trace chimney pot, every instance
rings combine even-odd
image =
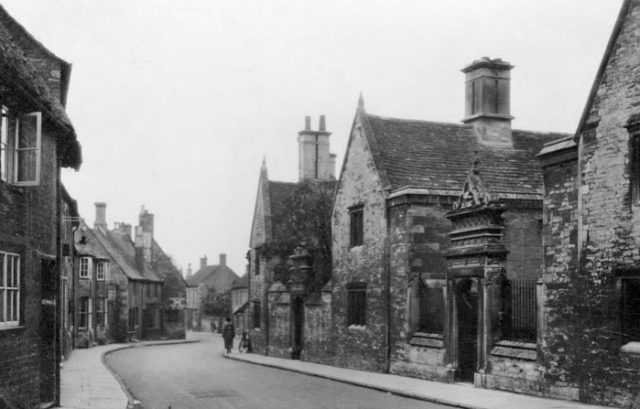
[[[305,116],[305,130],[310,130],[311,128],[311,117],[309,116]]]
[[[326,124],[325,115],[320,115],[319,120],[319,131],[324,132],[326,129]]]
[[[226,266],[226,254],[224,253],[220,253],[219,256],[219,265],[224,266]]]

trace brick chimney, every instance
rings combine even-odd
[[[205,254],[200,260],[200,269],[201,269],[205,268],[208,264],[207,256]]]
[[[224,253],[220,253],[219,256],[219,265],[222,266],[226,266],[226,254]]]
[[[299,180],[318,179],[328,180],[335,178],[335,155],[331,154],[329,140],[331,133],[326,131],[326,119],[324,115],[319,116],[318,130],[311,130],[311,119],[309,116],[305,117],[305,129],[298,132],[299,156]]]
[[[466,101],[465,118],[461,121],[467,124],[472,125],[480,142],[487,145],[512,147],[511,121],[513,118],[510,114],[510,70],[514,67],[509,63],[498,58],[492,59],[484,57],[461,69],[465,75]]]
[[[101,232],[106,232],[108,227],[106,220],[106,202],[95,202],[95,215],[94,228],[103,231]]]
[[[139,228],[141,229],[143,252],[144,258],[148,263],[152,263],[153,259],[153,248],[152,246],[154,234],[154,215],[148,212],[143,205],[141,208],[139,215]]]

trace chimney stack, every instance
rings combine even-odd
[[[482,57],[461,70],[465,73],[466,91],[466,105],[464,123],[472,126],[480,142],[487,145],[512,147],[511,121],[513,118],[510,114],[510,71],[513,67],[511,64],[498,58],[494,59]]]
[[[190,278],[192,276],[193,272],[191,264],[192,263],[188,263],[188,266],[186,274],[186,278]]]
[[[135,256],[134,264],[135,262],[135,267],[138,271],[144,275],[145,269],[145,264],[144,243],[145,239],[144,238],[144,234],[141,226],[136,226],[135,231],[135,238],[134,242],[135,250]]]
[[[116,222],[114,231],[119,234],[126,236],[130,239],[131,239],[132,231],[132,225],[127,223],[117,223]]]
[[[226,266],[226,254],[224,253],[220,253],[219,256],[219,265],[222,266]]]
[[[325,115],[320,115],[318,130],[310,130],[310,116],[305,117],[305,129],[298,132],[299,156],[299,181],[311,179],[330,180],[335,178],[335,159],[330,152],[329,138],[332,132],[326,132],[326,120]]]
[[[200,260],[200,269],[203,269],[208,266],[207,265],[208,262],[207,257],[205,254]]]
[[[108,227],[106,220],[106,202],[95,202],[95,215],[94,228],[102,230],[104,232],[106,232]]]
[[[150,213],[145,209],[144,205],[142,205],[139,215],[139,227],[141,231],[144,259],[149,263],[153,263],[153,249],[154,225],[154,215]]]

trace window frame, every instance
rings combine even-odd
[[[95,307],[96,315],[96,325],[100,325],[104,326],[106,321],[104,320],[106,319],[105,312],[105,300],[107,300],[103,297],[97,297],[96,300],[96,309]]]
[[[364,242],[364,204],[359,204],[353,206],[348,209],[349,215],[349,246],[352,247],[362,246]]]
[[[82,296],[77,298],[79,303],[78,308],[78,329],[88,329],[90,326],[90,306],[91,302],[90,301],[90,297]]]
[[[629,332],[629,327],[633,325],[633,324],[629,322],[633,317],[640,317],[640,298],[640,294],[636,296],[635,306],[638,310],[630,311],[628,309],[630,303],[628,291],[629,285],[633,282],[637,287],[636,291],[640,292],[640,275],[635,274],[621,277],[620,284],[620,331],[623,345],[633,342],[634,343],[640,343],[640,325],[634,327]],[[640,318],[636,320],[640,323]]]
[[[81,279],[90,279],[91,277],[91,269],[92,261],[91,257],[80,257],[78,269],[78,277]],[[84,263],[86,260],[86,266]],[[86,271],[84,268],[82,267],[86,267]]]
[[[346,285],[347,293],[347,303],[346,326],[366,326],[367,304],[367,284],[362,282],[353,282]]]
[[[13,156],[12,160],[13,164],[13,184],[17,186],[36,186],[40,184],[41,158],[42,121],[42,112],[30,112],[32,113],[22,114],[17,118],[15,128],[15,136],[13,150]],[[34,146],[20,148],[20,130],[22,122],[22,118],[30,117],[33,116],[36,118],[36,142]],[[20,152],[26,151],[31,150],[35,151],[35,179],[31,180],[18,180],[20,163]]]
[[[259,300],[254,300],[253,303],[253,310],[252,323],[253,329],[259,329],[261,328],[262,320],[262,316],[261,301]]]
[[[105,281],[106,279],[105,269],[106,262],[102,261],[97,261],[96,264],[96,280],[99,281]]]
[[[1,305],[0,330],[4,329],[20,327],[22,319],[23,301],[21,265],[21,259],[20,254],[11,252],[0,251],[1,260],[0,261],[0,269],[2,273],[0,280],[0,292],[2,296],[0,300]],[[7,282],[9,275],[7,269],[10,257],[13,261],[12,270],[13,283],[10,287]],[[8,315],[13,315],[12,319],[7,319]],[[12,293],[12,297],[7,296]],[[13,300],[10,303],[9,299]]]

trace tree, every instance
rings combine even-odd
[[[262,255],[267,258],[279,257],[281,261],[278,265],[274,266],[274,279],[288,286],[289,278],[289,266],[286,259],[292,254],[295,247],[301,245],[313,256],[312,276],[307,284],[307,293],[319,291],[327,283],[331,276],[331,215],[333,198],[336,185],[336,181],[320,181],[316,180],[301,182],[286,200],[284,207],[284,214],[278,216],[279,222],[273,225],[274,239],[261,248]]]
[[[230,290],[223,293],[218,293],[215,288],[209,288],[206,297],[202,300],[204,312],[207,315],[219,317],[226,317],[231,315],[231,294]]]

